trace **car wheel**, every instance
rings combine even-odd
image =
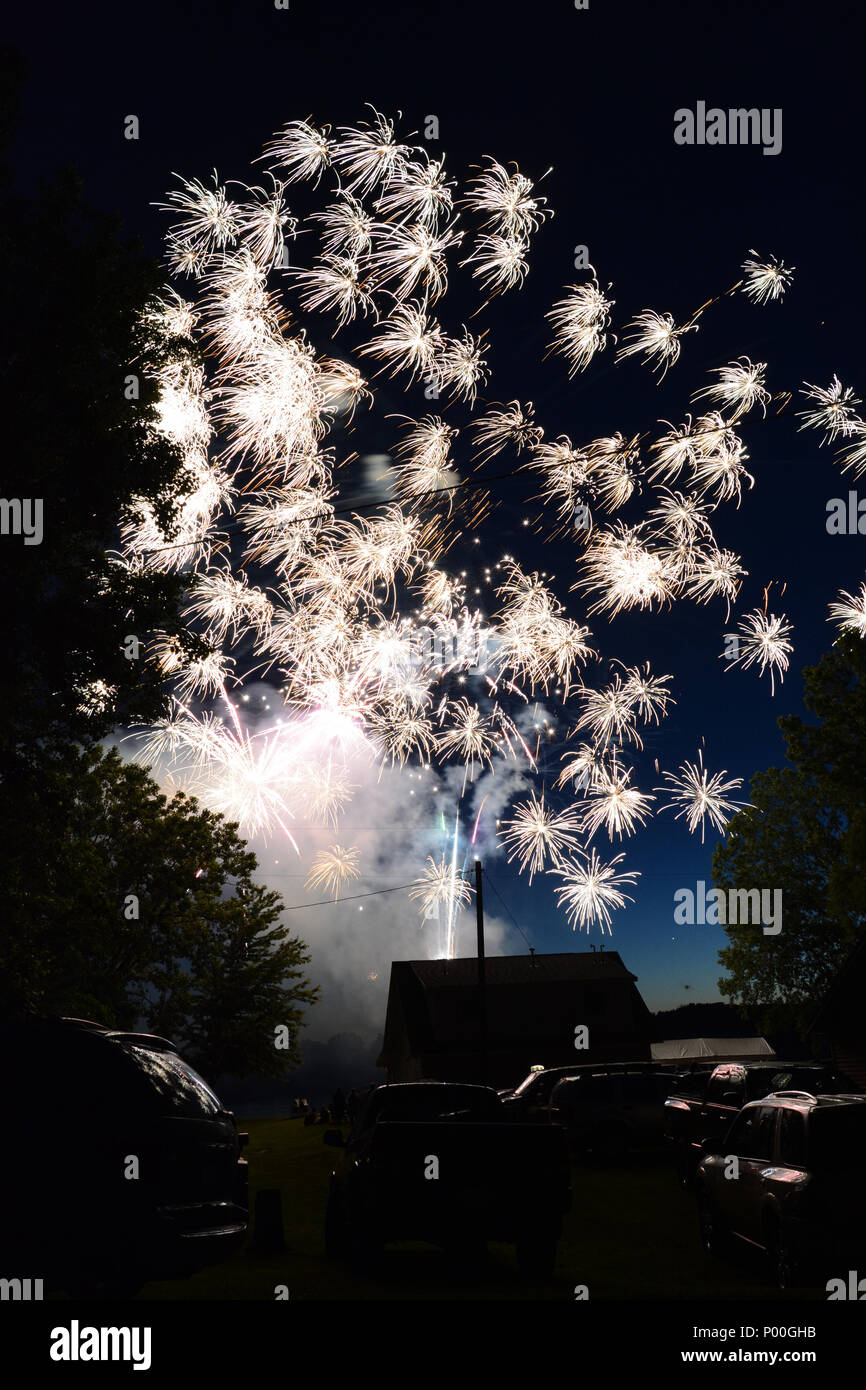
[[[558,1239],[554,1236],[547,1236],[542,1234],[524,1238],[516,1243],[516,1258],[519,1271],[525,1277],[535,1279],[548,1279],[552,1277],[555,1268]]]
[[[698,1199],[698,1213],[701,1243],[706,1255],[717,1258],[728,1253],[730,1246],[728,1235],[707,1195],[702,1193]]]

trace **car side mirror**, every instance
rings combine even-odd
[[[324,1133],[323,1139],[324,1145],[335,1147],[345,1147],[346,1143],[340,1130],[329,1130]]]

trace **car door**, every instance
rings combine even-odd
[[[748,1241],[761,1243],[763,1224],[762,1218],[765,1199],[767,1173],[773,1171],[778,1107],[760,1105],[744,1112],[742,1129],[738,1134],[738,1175],[729,1180],[731,1214],[729,1218],[730,1229]]]

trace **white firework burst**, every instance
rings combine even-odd
[[[740,620],[736,633],[725,635],[726,639],[736,639],[738,654],[734,657],[728,657],[729,668],[739,665],[746,669],[757,662],[760,676],[769,668],[771,677],[771,694],[774,694],[774,675],[778,670],[781,683],[789,664],[789,654],[794,650],[788,635],[794,630],[783,614],[780,618],[756,608]]]
[[[441,325],[429,315],[424,304],[410,301],[396,304],[386,319],[381,321],[376,336],[360,349],[361,353],[372,356],[384,362],[391,375],[401,370],[409,370],[411,378],[429,375],[443,344]]]
[[[839,592],[836,602],[829,605],[830,621],[836,622],[842,632],[851,631],[862,637],[866,636],[866,582],[863,582],[856,596],[844,590]]]
[[[387,192],[376,201],[376,211],[387,217],[392,216],[410,218],[418,221],[431,228],[435,227],[440,217],[450,215],[453,205],[453,195],[454,181],[446,178],[444,170],[444,158],[435,161],[425,160],[407,160],[396,178],[389,184]]]
[[[312,268],[295,272],[300,289],[300,302],[307,311],[336,311],[338,327],[343,327],[360,313],[365,315],[375,309],[373,297],[364,287],[359,260],[346,256],[337,256],[326,253],[321,257],[321,264]]]
[[[458,433],[455,427],[447,425],[439,416],[429,415],[411,423],[407,433],[394,452],[401,461],[395,468],[400,492],[408,497],[442,491],[450,506],[451,490],[459,477],[451,466],[450,449],[452,440]]]
[[[852,389],[844,387],[835,373],[829,387],[822,388],[804,382],[805,389],[800,393],[808,400],[816,402],[815,407],[797,414],[804,422],[800,429],[819,428],[824,430],[824,443],[831,441],[840,435],[847,438],[862,424],[855,410],[862,402]]]
[[[550,347],[563,355],[568,362],[570,378],[578,371],[583,371],[595,355],[605,349],[610,322],[610,311],[616,301],[608,299],[600,289],[594,269],[588,266],[593,280],[584,284],[571,286],[563,299],[559,300],[545,316],[553,326],[555,335]]]
[[[742,440],[737,440],[734,446],[722,445],[714,451],[701,456],[693,469],[691,483],[702,496],[715,489],[715,504],[735,498],[739,508],[744,482],[751,489],[754,485],[754,477],[746,470],[743,460],[749,456]]]
[[[396,142],[394,123],[371,107],[373,118],[370,122],[361,122],[358,127],[341,127],[331,157],[341,174],[348,179],[347,190],[363,198],[378,184],[387,187],[395,176],[404,174],[409,147]]]
[[[519,453],[528,448],[533,448],[539,444],[543,436],[543,429],[534,422],[534,407],[530,401],[524,406],[514,399],[501,409],[491,409],[474,426],[476,444],[481,446],[477,455],[482,461],[486,461],[509,444]]]
[[[610,509],[616,509],[625,504],[634,492],[640,467],[639,440],[637,436],[627,439],[618,431],[612,436],[595,439],[585,450],[590,481],[598,495]]]
[[[273,179],[273,188],[269,191],[257,186],[247,188],[246,192],[251,195],[253,201],[241,203],[238,207],[236,218],[239,235],[257,264],[266,270],[282,262],[286,238],[296,236],[297,221],[286,208],[283,198],[284,184]]]
[[[453,755],[464,763],[468,779],[473,781],[475,766],[491,766],[496,740],[492,719],[484,716],[478,706],[473,704],[465,697],[448,703],[452,717],[451,725],[437,736],[437,748],[440,761],[445,761]]]
[[[331,163],[333,144],[329,138],[331,130],[330,125],[318,128],[307,120],[290,122],[266,145],[262,159],[271,158],[285,174],[285,182],[291,182],[313,179],[317,185],[323,172]]]
[[[693,401],[704,398],[719,402],[723,407],[731,410],[730,423],[735,422],[755,405],[761,406],[762,415],[766,415],[766,404],[772,399],[765,385],[766,363],[753,363],[745,356],[722,367],[714,369],[718,381],[693,394]]]
[[[368,252],[372,243],[374,219],[352,195],[341,190],[335,202],[329,205],[324,211],[312,214],[313,219],[322,224],[322,249],[329,254],[357,259]]]
[[[742,568],[739,557],[733,551],[712,547],[709,551],[700,553],[686,589],[686,595],[702,603],[707,602],[717,594],[727,601],[726,621],[730,614],[730,606],[748,572]]]
[[[534,183],[514,166],[512,174],[497,161],[489,157],[489,166],[470,182],[464,204],[470,211],[488,214],[482,225],[493,228],[494,232],[503,236],[523,238],[536,231],[543,221],[552,214],[546,207],[546,198],[533,196]]]
[[[358,865],[361,853],[356,847],[344,848],[339,845],[332,845],[326,850],[318,852],[311,861],[309,872],[305,881],[305,887],[309,890],[323,889],[337,901],[339,901],[341,888],[353,880],[361,877]]]
[[[463,338],[443,338],[435,362],[435,374],[440,388],[447,389],[455,399],[467,401],[471,406],[475,402],[478,386],[485,384],[488,378],[487,362],[483,355],[484,335],[474,336],[463,326]]]
[[[529,799],[516,805],[512,817],[498,833],[509,848],[508,862],[518,858],[520,872],[527,870],[530,884],[535,873],[542,871],[548,859],[556,866],[561,864],[566,854],[575,846],[580,828],[580,814],[572,807],[557,812],[545,803],[544,790],[539,798],[533,790]]]
[[[373,281],[377,289],[393,285],[396,299],[403,300],[418,288],[422,288],[426,299],[431,304],[445,293],[447,286],[446,252],[462,240],[463,233],[452,224],[439,231],[434,231],[421,221],[408,224],[378,224],[374,230],[375,248],[368,259]]]
[[[656,789],[668,791],[673,799],[659,810],[677,809],[675,819],[686,817],[689,832],[694,833],[700,825],[702,844],[705,837],[706,820],[718,831],[723,831],[733,813],[752,803],[728,800],[725,794],[743,786],[741,777],[724,781],[725,772],[709,775],[703,765],[702,754],[699,749],[697,765],[687,761],[681,766],[676,774],[667,772],[662,775],[670,787]]]
[[[422,917],[437,915],[439,905],[447,906],[451,910],[459,910],[469,903],[474,890],[466,879],[456,871],[451,862],[446,860],[444,854],[438,862],[431,856],[427,856],[427,866],[410,891],[409,898],[421,902],[420,913]]]
[[[681,339],[686,332],[697,331],[697,325],[685,325],[677,327],[670,313],[661,314],[652,310],[646,310],[636,316],[626,328],[635,330],[630,337],[625,340],[627,345],[620,348],[616,357],[617,362],[631,355],[641,354],[645,362],[660,370],[660,379],[664,377],[668,369],[678,360],[681,349]]]
[[[170,233],[176,242],[190,249],[199,262],[206,261],[217,251],[235,243],[239,232],[238,207],[230,202],[214,171],[212,189],[196,179],[181,180],[182,188],[168,193],[166,203],[157,205],[163,210],[171,212],[180,211],[182,219],[171,227]]]
[[[529,243],[520,235],[491,233],[480,236],[471,254],[460,262],[461,267],[473,266],[472,277],[479,280],[484,290],[492,296],[504,292],[522,284],[529,270],[528,257]]]
[[[840,451],[838,461],[842,466],[842,473],[853,469],[855,480],[860,478],[866,468],[866,423],[859,418],[849,423],[848,434],[854,437],[856,441]]]
[[[600,591],[600,596],[589,609],[589,613],[609,611],[613,616],[624,609],[650,607],[655,603],[663,605],[671,601],[675,592],[675,577],[671,564],[664,556],[645,545],[641,526],[628,527],[617,522],[611,530],[594,533],[585,553],[584,575],[572,588]]]
[[[624,859],[624,854],[619,854],[609,861],[602,861],[593,847],[583,862],[571,862],[553,871],[563,879],[563,885],[555,889],[559,905],[564,908],[573,929],[582,930],[584,926],[589,930],[593,923],[598,923],[603,934],[606,928],[610,935],[611,909],[618,909],[635,899],[621,891],[624,886],[632,886],[640,875],[632,871],[617,874],[617,867]]]
[[[620,840],[623,834],[630,835],[634,833],[636,825],[643,825],[651,812],[650,803],[657,798],[649,794],[643,794],[631,785],[631,770],[619,767],[615,763],[604,773],[598,784],[589,788],[585,794],[584,803],[585,809],[581,822],[581,828],[589,840],[600,827],[605,826],[612,841],[615,833]]]
[[[793,267],[789,268],[772,256],[766,261],[760,259],[758,251],[750,250],[750,257],[741,265],[746,277],[743,292],[755,302],[760,303],[781,299],[793,278]]]

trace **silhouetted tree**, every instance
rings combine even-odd
[[[725,841],[716,848],[713,861],[714,881],[723,888],[782,888],[783,927],[778,935],[764,935],[760,924],[726,926],[730,945],[719,953],[728,975],[718,982],[720,991],[736,1002],[758,1009],[763,1028],[793,1023],[803,1028],[866,918],[866,654],[862,638],[846,633],[816,666],[804,671],[806,708],[816,717],[813,724],[792,716],[779,719],[791,766],[759,772],[752,781],[750,799],[754,807],[740,812],[731,820]]]
[[[26,765],[20,760],[12,798],[3,800],[0,823],[14,864],[39,864],[39,872],[8,881],[0,946],[0,1006],[7,1016],[36,1011],[86,1017],[118,1027],[141,1026],[170,1036],[211,1074],[282,1076],[301,1060],[296,1041],[305,1008],[319,997],[301,969],[310,960],[305,945],[280,924],[281,898],[255,881],[256,859],[237,834],[237,828],[179,791],[170,801],[141,767],[122,760],[116,750],[35,751]],[[283,1050],[275,1047],[275,1029],[285,1026],[292,1044]]]

